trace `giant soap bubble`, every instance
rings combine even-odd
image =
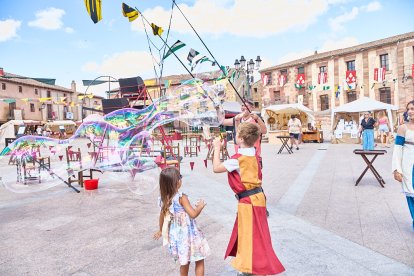
[[[221,85],[208,85],[200,80],[192,79],[173,89],[144,109],[139,110],[130,108],[120,109],[105,115],[102,120],[82,123],[70,138],[62,140],[38,136],[24,136],[16,140],[1,152],[0,159],[4,186],[11,191],[23,193],[42,191],[66,183],[69,177],[77,176],[78,172],[92,169],[104,172],[107,180],[121,179],[129,190],[140,195],[151,193],[157,187],[159,171],[152,142],[154,133],[159,127],[177,120],[184,122],[190,126],[197,127],[219,126],[225,115],[221,105],[225,95]],[[44,163],[43,158],[47,159],[47,167]],[[27,174],[22,180],[21,173]]]

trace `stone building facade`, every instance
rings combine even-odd
[[[266,83],[263,88],[263,106],[274,104],[280,104],[301,102],[319,115],[328,114],[333,107],[339,106],[365,96],[387,103],[398,106],[400,110],[404,109],[407,102],[414,99],[414,84],[413,80],[414,70],[414,32],[403,34],[351,47],[312,55],[304,58],[260,70],[261,74],[265,77]],[[304,76],[303,82],[297,80],[300,76]],[[381,74],[381,69],[385,67],[385,75]],[[354,75],[355,83],[351,80]]]
[[[73,81],[70,89],[56,85],[47,84],[33,79],[10,73],[4,71],[4,69],[0,68],[0,125],[12,119],[23,120],[33,120],[43,122],[58,120],[81,120],[82,102],[84,107],[97,108],[99,109],[102,105],[102,97],[97,96],[87,97],[83,101],[77,97],[84,94],[76,91],[76,85]],[[85,111],[85,116],[94,111]],[[48,100],[43,99],[48,98]]]

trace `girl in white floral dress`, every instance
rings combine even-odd
[[[204,259],[211,253],[207,242],[203,234],[198,228],[195,219],[201,212],[206,204],[203,200],[198,200],[194,209],[191,205],[186,194],[179,192],[182,182],[182,177],[177,169],[172,167],[168,167],[161,172],[159,181],[160,185],[160,206],[161,208],[159,220],[159,231],[154,234],[154,239],[159,239],[162,235],[163,239],[163,245],[168,245],[168,250],[172,258],[180,263],[180,275],[188,275],[190,262],[195,262],[195,272],[197,276],[204,275]]]

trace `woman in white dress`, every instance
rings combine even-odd
[[[414,100],[408,103],[407,106],[408,122],[402,125],[400,125],[397,131],[397,136],[395,140],[395,144],[393,154],[392,170],[393,170],[395,180],[402,183],[402,189],[406,196],[408,205],[411,215],[413,222],[413,231],[414,229],[414,167]]]

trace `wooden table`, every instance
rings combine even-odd
[[[381,186],[384,188],[385,181],[383,179],[373,165],[373,163],[379,155],[383,155],[388,152],[385,150],[372,150],[368,151],[368,150],[357,149],[352,152],[355,152],[353,153],[361,156],[367,165],[367,166],[357,180],[355,186],[357,186],[367,171],[370,169]],[[370,161],[368,158],[367,155],[372,155],[373,157]]]
[[[318,130],[314,130],[316,131],[304,131],[302,135],[302,140],[303,142],[307,142],[314,141],[319,143],[323,143],[323,132]]]
[[[277,154],[279,154],[283,152],[283,149],[286,149],[290,155],[291,154],[293,153],[293,152],[289,146],[288,145],[288,141],[290,140],[291,136],[277,136],[277,137],[282,143],[282,144]]]

